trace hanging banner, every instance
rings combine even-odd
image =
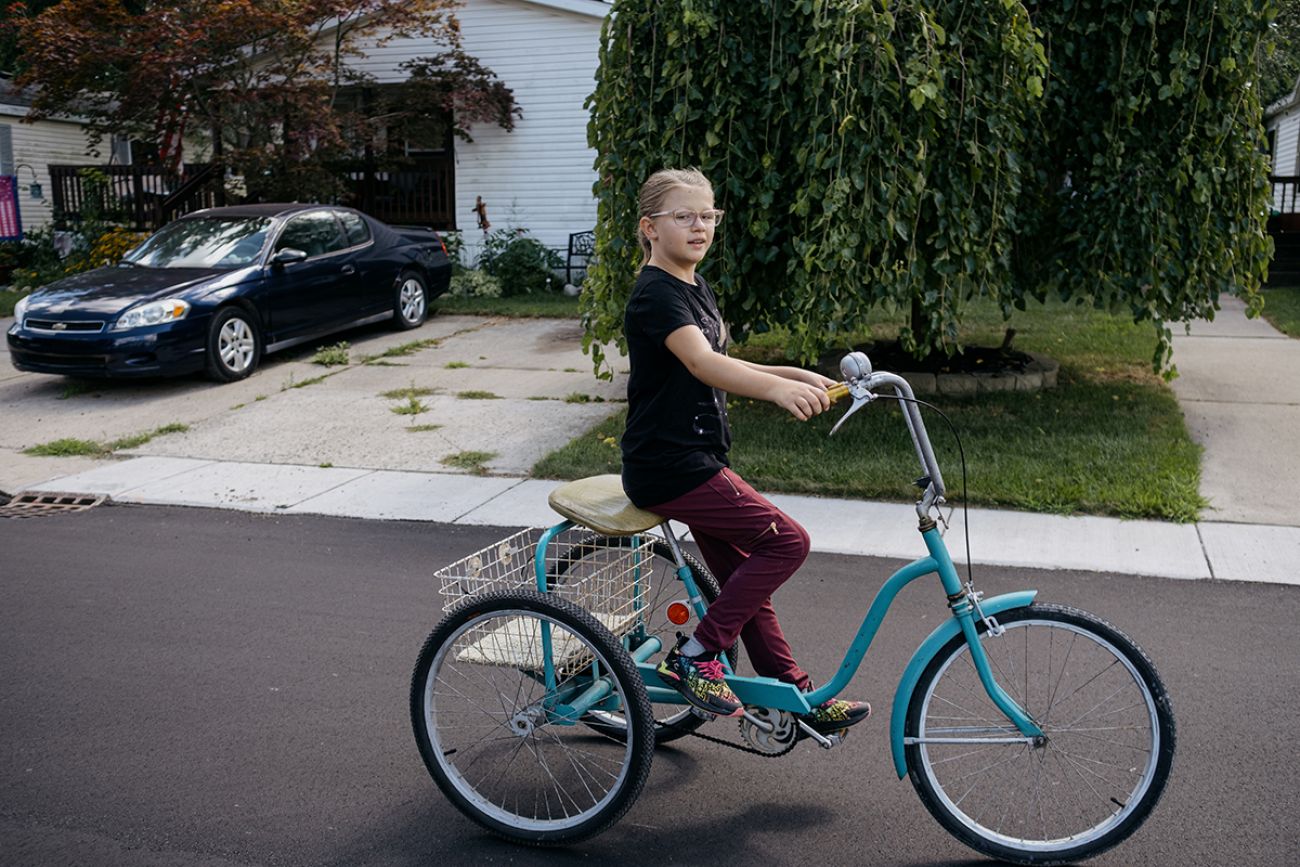
[[[22,231],[18,200],[19,188],[17,177],[12,175],[0,175],[0,240],[20,240],[22,236]]]

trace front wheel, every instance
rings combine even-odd
[[[926,807],[945,828],[965,844],[985,854],[1016,863],[1040,865],[1061,864],[1096,855],[1122,842],[1143,823],[1160,797],[1168,777],[1175,748],[1175,725],[1168,695],[1150,660],[1128,637],[1100,619],[1076,609],[1035,604],[998,615],[1006,633],[990,638],[981,622],[981,641],[996,680],[1044,731],[1045,738],[1029,744],[986,695],[963,635],[953,638],[928,665],[910,699],[905,727],[905,752],[911,780]]]
[[[226,307],[218,311],[214,317],[208,331],[206,346],[206,372],[209,378],[219,382],[231,382],[246,378],[256,369],[262,354],[262,340],[253,316],[241,307]]]
[[[456,606],[436,627],[422,647],[411,681],[410,708],[417,744],[429,772],[446,797],[466,816],[493,832],[517,842],[538,845],[572,844],[606,830],[630,808],[643,786],[653,758],[654,734],[649,701],[635,664],[611,633],[586,611],[566,601],[528,590],[511,590],[473,596]],[[598,735],[581,725],[574,703],[597,692],[602,705],[618,708],[631,736],[621,743]]]

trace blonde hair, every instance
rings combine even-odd
[[[713,194],[712,185],[699,169],[692,167],[682,169],[662,169],[652,174],[641,187],[638,202],[638,217],[644,217],[662,210],[663,202],[673,189],[679,187],[694,187],[707,189]],[[637,236],[643,255],[642,267],[649,263],[652,253],[650,241],[641,230],[638,218]]]

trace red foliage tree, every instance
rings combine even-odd
[[[519,111],[508,88],[461,49],[454,0],[191,0],[140,4],[114,0],[66,0],[36,15],[12,14],[25,67],[17,83],[39,87],[29,117],[36,119],[64,111],[87,118],[97,140],[110,133],[156,142],[165,165],[178,168],[187,138],[211,135],[215,158],[246,178],[250,194],[264,198],[320,197],[338,190],[331,163],[359,150],[380,128],[458,113],[443,121],[467,138],[469,124],[491,121],[510,129]],[[433,43],[438,54],[410,62],[415,100],[348,100],[348,95],[375,82],[355,64],[368,51],[408,37]]]

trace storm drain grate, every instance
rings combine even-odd
[[[86,510],[101,504],[107,499],[106,495],[95,495],[52,492],[24,492],[16,495],[7,504],[0,506],[0,519],[34,517]]]

